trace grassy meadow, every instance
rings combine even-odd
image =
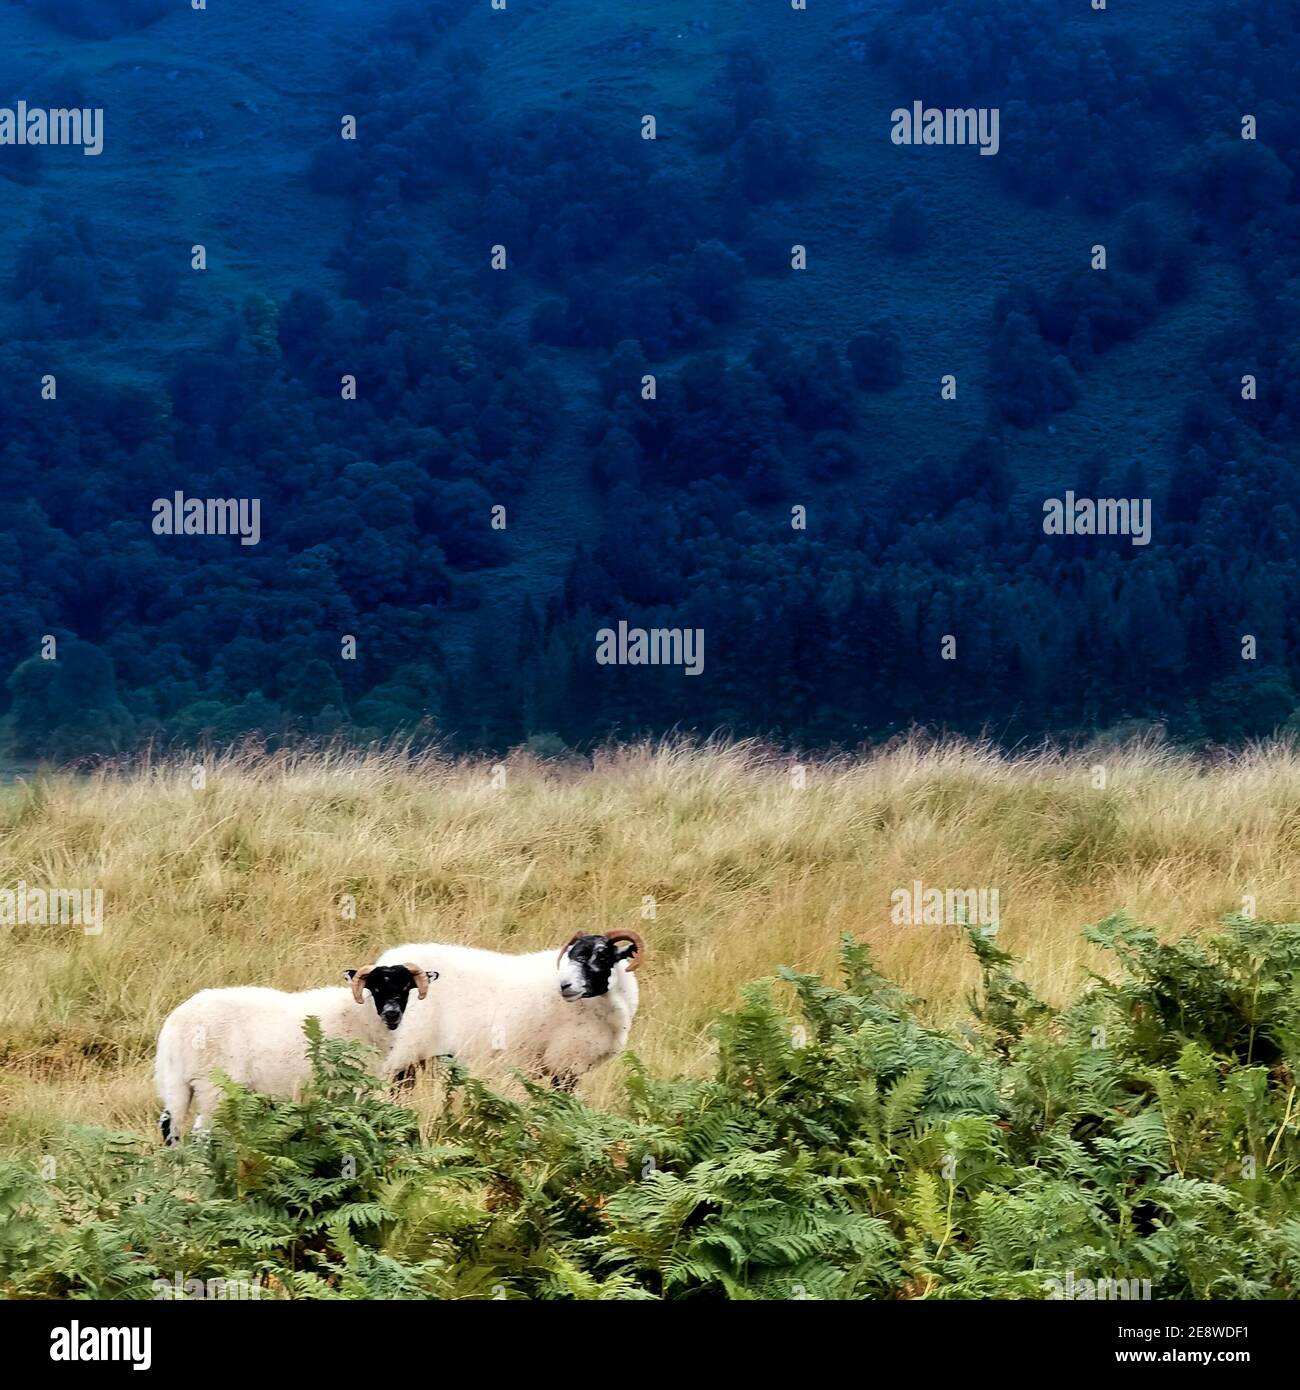
[[[36,775],[0,791],[0,886],[103,887],[104,931],[87,937],[76,926],[8,925],[0,938],[0,1149],[38,1153],[68,1125],[88,1123],[153,1135],[152,1042],[165,1013],[198,988],[251,982],[295,989],[332,981],[404,939],[441,939],[519,952],[562,943],[575,931],[635,926],[649,943],[632,1046],[654,1074],[702,1074],[711,1066],[713,1019],[739,1003],[741,985],[784,964],[834,975],[839,937],[851,932],[869,944],[881,971],[924,999],[921,1015],[941,1025],[958,1021],[978,972],[957,928],[891,924],[891,892],[920,879],[926,886],[999,889],[1002,946],[1022,958],[1022,977],[1051,1004],[1067,1001],[1090,970],[1114,967],[1079,935],[1082,927],[1121,908],[1170,937],[1209,929],[1253,894],[1262,918],[1300,918],[1300,756],[1284,747],[1259,748],[1210,765],[1150,744],[1010,757],[970,745],[903,745],[868,758],[809,762],[798,790],[789,759],[750,745],[621,747],[572,766],[517,755],[499,765],[384,755],[231,755],[207,761],[199,790],[190,764],[140,765],[81,775]],[[588,1077],[581,1092],[599,1105],[619,1104],[617,1066]],[[346,894],[356,899],[355,919],[340,907]]]

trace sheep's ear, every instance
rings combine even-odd
[[[630,942],[620,942],[615,947],[615,962],[622,961],[630,958],[636,954],[637,948],[635,944]]]
[[[355,969],[346,969],[342,972],[345,980],[350,983],[353,978],[357,973]]]

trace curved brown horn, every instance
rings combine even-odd
[[[422,1000],[427,996],[430,982],[428,974],[416,964],[408,962],[404,966],[415,980],[418,992],[418,998]],[[437,978],[436,971],[433,978]]]
[[[355,973],[351,980],[351,989],[354,1000],[359,1004],[363,1002],[362,991],[367,977],[370,972],[368,968]]]
[[[627,929],[619,929],[606,934],[606,939],[612,943],[617,941],[624,940],[631,942],[634,947],[634,953],[627,963],[628,972],[635,970],[643,963],[645,956],[645,947],[641,936],[635,932]]]
[[[557,969],[565,954],[573,944],[589,933],[579,931],[574,933],[559,951],[557,959]]]

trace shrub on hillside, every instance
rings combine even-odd
[[[1083,366],[1115,344],[1133,339],[1155,315],[1155,297],[1143,282],[1120,271],[1101,273],[1083,269],[1063,279],[1048,296],[1036,300],[1037,327],[1045,340],[1064,347],[1075,366]]]
[[[783,122],[760,118],[752,122],[733,150],[729,160],[729,168],[744,197],[752,202],[761,203],[801,193],[809,186],[814,170],[814,154],[811,142],[802,132]]]
[[[861,389],[874,392],[891,390],[901,384],[903,379],[902,356],[898,332],[889,323],[877,322],[852,338],[847,345],[847,354],[856,383]]]
[[[1158,263],[1164,242],[1164,235],[1158,210],[1150,203],[1140,203],[1132,206],[1125,215],[1121,226],[1120,259],[1125,269],[1138,273],[1149,273]]]
[[[128,745],[134,736],[134,722],[119,697],[112,661],[100,648],[88,642],[64,638],[57,647],[57,658],[30,657],[15,668],[5,684],[11,700],[8,711],[0,723],[0,745],[12,758],[43,757],[65,760],[110,754]]]
[[[890,206],[883,232],[884,243],[889,250],[903,254],[911,254],[923,249],[928,238],[928,220],[926,210],[920,198],[910,189],[897,195]]]
[[[136,273],[137,290],[141,312],[149,320],[162,320],[168,316],[179,292],[181,276],[177,256],[162,250],[156,250],[143,256]]]
[[[1236,226],[1244,224],[1261,211],[1276,208],[1286,200],[1292,174],[1284,162],[1267,144],[1216,135],[1205,142],[1186,162],[1181,178],[1199,212],[1212,223]]]
[[[1015,425],[1025,427],[1041,422],[1052,414],[1069,408],[1078,399],[1079,389],[1076,374],[1064,354],[1051,351],[1029,318],[1017,312],[1007,312],[997,327],[992,348],[992,388],[1003,418]]]

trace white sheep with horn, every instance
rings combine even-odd
[[[412,989],[423,1002],[436,975],[408,962],[379,964],[368,969],[344,971],[350,987],[324,987],[295,993],[253,986],[201,990],[182,1003],[165,1019],[158,1037],[155,1068],[156,1089],[164,1108],[159,1121],[164,1142],[174,1144],[192,1107],[195,1112],[195,1129],[200,1127],[222,1097],[210,1074],[218,1069],[248,1088],[282,1098],[295,1099],[312,1076],[304,1024],[309,1015],[319,1017],[323,1037],[361,1041],[377,1049],[382,1063],[396,1037]],[[365,991],[369,991],[374,1008],[365,1007]]]
[[[548,1077],[556,1088],[572,1089],[578,1078],[623,1051],[638,1005],[638,986],[633,972],[645,961],[645,947],[638,933],[617,929],[606,934],[577,933],[558,951],[512,954],[439,943],[414,943],[396,947],[379,956],[379,964],[409,961],[443,978],[436,1003],[416,1001],[406,1013],[385,1066],[395,1076],[435,1056],[450,1056],[474,1070],[486,1062],[504,1063],[537,1078]]]

